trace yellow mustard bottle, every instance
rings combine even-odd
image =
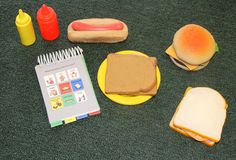
[[[31,18],[28,14],[24,12],[20,9],[19,8],[19,13],[16,17],[15,23],[17,27],[18,32],[20,37],[21,43],[26,46],[32,45],[35,42],[36,38],[32,22]]]

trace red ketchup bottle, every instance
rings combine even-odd
[[[58,23],[57,16],[53,8],[49,7],[44,4],[43,4],[41,8],[37,11],[37,19],[41,34],[42,38],[46,40],[54,40],[58,37],[60,33]]]

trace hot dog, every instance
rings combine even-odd
[[[68,34],[68,39],[72,42],[95,43],[115,43],[123,41],[127,39],[128,35],[128,29],[127,25],[123,22],[119,20],[110,18],[90,18],[92,19],[88,19],[76,20],[70,23],[67,30]]]

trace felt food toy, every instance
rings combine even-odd
[[[126,54],[128,55],[116,54],[109,54],[107,57],[107,68],[105,80],[105,91],[107,94],[111,94],[134,95],[155,95],[157,91],[157,86],[156,88],[157,83],[156,74],[156,65],[157,61],[155,57],[147,57],[140,55],[132,55]]]
[[[198,70],[204,68],[208,64],[210,60],[216,52],[216,48],[217,46],[213,36],[212,35],[208,30],[199,25],[193,24],[189,24],[184,26],[177,31],[174,36],[173,43],[166,51],[166,52],[174,63],[181,68],[190,71]]]
[[[188,137],[190,137],[207,145],[212,147],[216,143],[220,141],[222,132],[226,117],[226,111],[228,106],[225,100],[220,93],[213,89],[205,87],[198,87],[194,88],[188,88],[184,96],[176,110],[176,111],[170,122],[169,126],[174,130]]]
[[[114,43],[123,41],[127,39],[128,35],[128,29],[127,25],[123,22],[119,20],[110,18],[89,18],[91,19],[86,19],[76,20],[70,23],[67,30],[68,38],[71,42],[95,43]]]

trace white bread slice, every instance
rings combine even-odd
[[[171,120],[169,124],[169,127],[175,131],[187,137],[190,137],[196,140],[201,142],[201,143],[205,144],[210,147],[214,145],[216,143],[212,141],[202,137],[189,131],[187,131],[185,130],[174,126],[173,122],[175,118],[175,116],[179,109],[180,105],[179,105],[176,110],[176,111]],[[191,88],[192,87],[188,87],[185,92],[184,97],[187,93]]]
[[[179,105],[178,110],[174,116],[173,125],[176,127],[185,131],[188,131],[201,137],[205,140],[207,139],[214,142],[218,142],[220,140],[223,127],[226,117],[226,109],[227,105],[223,97],[216,91],[210,88],[204,87],[197,87],[191,89],[188,91]]]

